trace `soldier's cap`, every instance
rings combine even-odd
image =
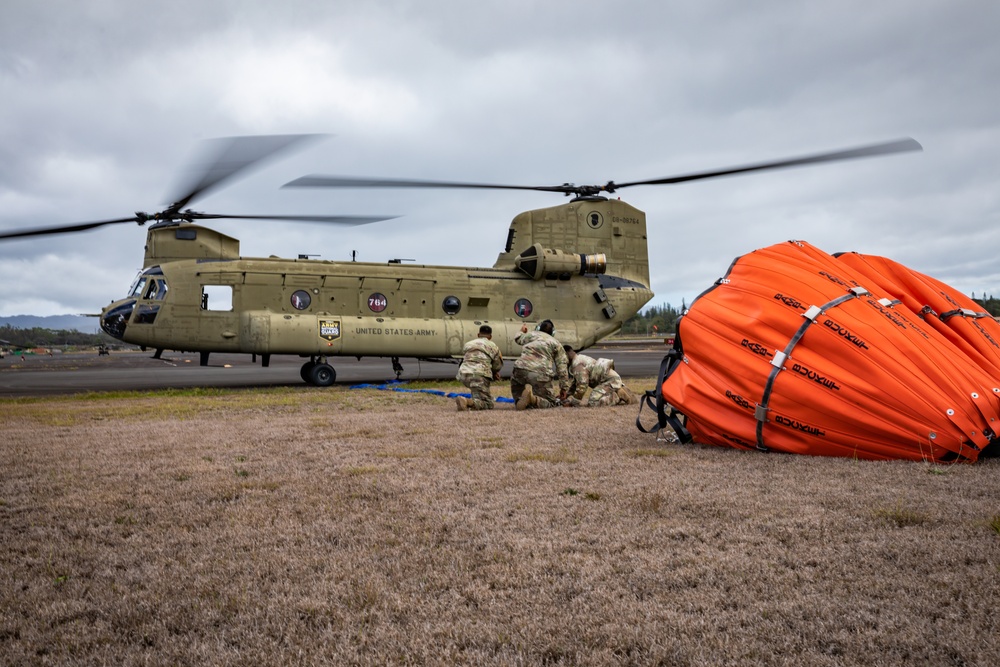
[[[492,334],[492,330],[491,326],[487,325],[481,325],[479,329],[479,333],[482,334],[486,334],[490,335]]]

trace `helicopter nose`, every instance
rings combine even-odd
[[[102,329],[109,335],[117,339],[123,339],[126,328],[133,311],[136,303],[135,299],[127,299],[112,304],[103,311],[100,318],[100,324]]]

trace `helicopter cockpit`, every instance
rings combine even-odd
[[[167,287],[166,281],[159,266],[153,266],[141,272],[133,282],[128,294],[128,298],[133,298],[145,300],[155,300],[159,301],[164,299],[166,295]]]
[[[104,331],[115,338],[122,339],[130,319],[135,324],[153,324],[160,307],[159,303],[165,299],[167,292],[167,283],[160,266],[153,266],[141,272],[133,282],[125,299],[110,307],[101,315],[101,326]]]

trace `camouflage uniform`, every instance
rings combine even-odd
[[[526,386],[531,386],[538,408],[549,408],[561,405],[559,397],[562,391],[569,392],[570,382],[567,368],[568,362],[563,346],[552,336],[542,331],[530,331],[518,335],[514,341],[522,346],[521,356],[515,361],[511,379],[511,392],[515,401],[519,400]]]
[[[572,396],[566,403],[575,406],[585,405],[588,407],[611,406],[629,402],[619,397],[618,390],[624,389],[624,384],[618,373],[613,370],[613,361],[606,359],[597,359],[577,353],[570,365],[569,370],[573,383]],[[588,387],[593,388],[585,404],[582,400]]]
[[[469,388],[472,396],[468,409],[490,409],[494,408],[494,402],[490,389],[492,378],[501,370],[503,361],[499,347],[488,338],[478,337],[466,343],[463,348],[463,359],[456,378]]]

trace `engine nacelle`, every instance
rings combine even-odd
[[[558,279],[567,280],[571,275],[602,274],[606,271],[607,262],[605,253],[587,254],[570,253],[557,249],[542,248],[541,244],[535,244],[527,249],[515,258],[515,266],[534,280],[549,279]]]

